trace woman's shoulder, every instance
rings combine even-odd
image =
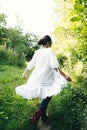
[[[54,54],[54,51],[50,48],[48,48],[49,52],[52,54]]]
[[[37,54],[41,53],[39,54],[44,53],[49,53],[52,54],[50,53],[54,54],[53,50],[50,48],[43,48],[45,49],[41,48],[35,51],[36,55]]]
[[[36,54],[41,52],[41,49],[39,49],[35,51]]]
[[[49,51],[53,53],[53,50],[50,48],[48,48]]]
[[[39,50],[36,50],[34,54],[36,55],[36,56],[41,54],[42,50],[41,49],[37,49]]]

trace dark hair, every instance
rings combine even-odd
[[[52,41],[50,36],[48,35],[46,35],[38,41],[39,46],[40,45],[44,45],[42,46],[46,45],[47,42],[51,44],[52,44]]]

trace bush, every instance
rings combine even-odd
[[[16,95],[15,91],[15,87],[25,83],[25,80],[21,78],[21,76],[25,68],[26,67],[23,67],[19,68],[21,67],[0,65],[0,130],[33,130],[32,125],[30,119],[33,114],[33,112],[35,109],[37,105],[37,101],[39,101],[36,99],[31,101],[30,99],[29,101],[25,99],[20,96]]]
[[[2,64],[6,62],[8,57],[8,55],[7,51],[3,50],[5,49],[0,49],[0,64]]]
[[[0,64],[6,65],[10,65],[23,66],[25,65],[25,58],[23,54],[18,54],[11,49],[8,50],[4,49],[0,49]]]
[[[66,56],[62,54],[58,54],[57,57],[58,61],[60,64],[60,66],[64,67],[64,63],[67,59],[67,57]]]
[[[31,60],[33,56],[35,51],[39,49],[39,46],[38,45],[34,45],[34,46],[30,48],[31,47],[27,47],[25,54],[25,57],[27,61],[30,61]]]
[[[82,130],[84,128],[85,124],[85,115],[87,115],[87,92],[86,94],[87,89],[85,85],[84,87],[84,84],[83,84],[79,86],[75,85],[73,87],[73,84],[69,84],[66,88],[64,88],[58,96],[53,97],[53,99],[51,103],[49,108],[49,112],[51,116],[52,124],[52,129],[57,130],[57,129],[62,130]],[[53,122],[54,121],[56,122]]]

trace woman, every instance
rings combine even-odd
[[[42,48],[36,51],[31,61],[29,62],[23,77],[26,79],[28,78],[29,74],[29,70],[30,70],[34,67],[35,67],[33,71],[26,84],[22,85],[23,86],[18,86],[16,89],[16,93],[19,95],[23,96],[24,98],[31,99],[37,97],[43,99],[39,106],[36,110],[33,115],[32,120],[32,121],[35,128],[40,117],[44,121],[46,121],[48,117],[47,118],[46,112],[48,104],[50,101],[53,95],[57,95],[61,90],[61,89],[67,85],[67,81],[69,81],[71,80],[70,77],[63,73],[59,68],[58,62],[56,57],[51,49],[52,41],[50,37],[51,36],[46,35],[38,41],[38,44],[43,47]]]

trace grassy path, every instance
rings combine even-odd
[[[40,119],[38,123],[37,129],[38,128],[40,130],[51,130],[51,125],[47,123],[43,123],[41,119]]]
[[[26,82],[21,76],[24,71],[25,68],[23,68],[11,66],[0,65],[0,130],[33,130],[31,122],[29,120],[33,114],[33,113],[36,108],[38,103],[38,99],[30,100],[29,101],[20,96],[16,95],[15,91],[15,87],[25,83]],[[43,123],[40,119],[38,123],[38,128],[36,129],[43,130],[51,130],[51,128],[49,124]]]
[[[32,127],[30,121],[29,123],[29,119],[32,115],[34,110],[35,110],[37,102],[37,99],[30,101],[27,100],[17,95],[16,95],[15,91],[15,87],[19,86],[20,85],[25,83],[26,81],[22,79],[22,77],[21,76],[24,71],[25,68],[21,68],[12,66],[0,65],[0,130],[32,130]]]
[[[26,82],[21,76],[24,71],[25,68],[23,68],[11,66],[0,65],[0,130],[33,130],[32,125],[30,120],[34,112],[38,105],[39,99],[27,100],[20,96],[16,95],[15,91],[15,87],[16,87],[25,83]],[[69,86],[62,91],[60,95],[56,96],[53,97],[49,106],[48,112],[50,116],[49,119],[49,123],[46,124],[39,120],[37,130],[59,130],[57,129],[64,130],[77,130],[77,127],[81,130],[81,122],[82,124],[82,128],[85,121],[85,119],[83,114],[87,114],[87,100],[85,101],[83,97],[85,97],[86,100],[87,98],[87,96],[83,94],[87,94],[87,88],[82,87],[73,87],[73,83],[72,86]],[[77,93],[78,95],[80,97],[77,97]],[[85,108],[84,110],[82,109]]]

